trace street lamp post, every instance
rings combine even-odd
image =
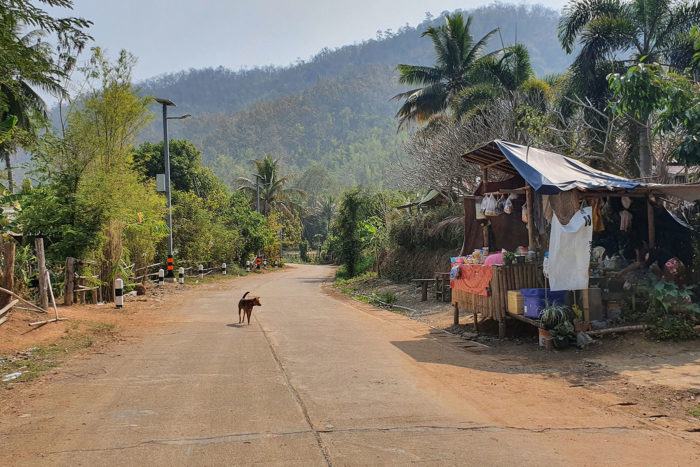
[[[253,174],[256,178],[256,209],[259,214],[260,212],[260,204],[259,185],[260,179],[264,177],[258,174]]]
[[[172,217],[171,195],[170,172],[169,139],[168,136],[168,126],[167,121],[170,119],[182,119],[190,117],[189,114],[178,117],[167,117],[167,108],[170,106],[176,107],[174,103],[167,99],[155,98],[156,101],[162,105],[164,149],[165,182],[166,200],[166,220],[169,231],[167,268],[166,279],[169,282],[175,282],[174,270],[173,249]]]

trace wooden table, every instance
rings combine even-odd
[[[436,290],[436,299],[444,302],[448,302],[450,298],[450,272],[435,272]]]
[[[420,284],[421,288],[422,295],[421,296],[421,301],[427,301],[427,288],[429,283],[431,283],[435,282],[435,279],[413,279],[412,281]]]

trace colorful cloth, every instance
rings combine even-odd
[[[450,287],[454,290],[461,290],[475,295],[488,296],[488,292],[487,287],[489,287],[492,276],[492,266],[478,265],[461,265],[461,271],[459,279],[452,279],[450,282]]]

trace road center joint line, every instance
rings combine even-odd
[[[321,452],[329,467],[333,466],[328,450],[323,441],[318,430],[314,426],[311,420],[306,406],[298,392],[291,382],[286,371],[279,358],[276,352],[269,336],[256,317],[254,315],[254,320],[256,324],[262,332],[267,342],[268,347],[284,379],[285,384],[303,414],[304,418],[315,438]]]

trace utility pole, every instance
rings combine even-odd
[[[261,176],[258,174],[253,174],[256,178],[256,209],[259,214],[260,212],[260,202],[259,187],[259,183]]]
[[[167,272],[165,278],[169,282],[175,282],[173,252],[173,240],[172,217],[171,194],[170,169],[169,144],[168,131],[168,119],[182,119],[190,117],[189,114],[179,117],[167,117],[167,106],[176,106],[173,102],[167,99],[155,98],[156,102],[162,104],[163,131],[164,145],[165,186],[166,196],[166,220],[169,231],[168,246]]]

